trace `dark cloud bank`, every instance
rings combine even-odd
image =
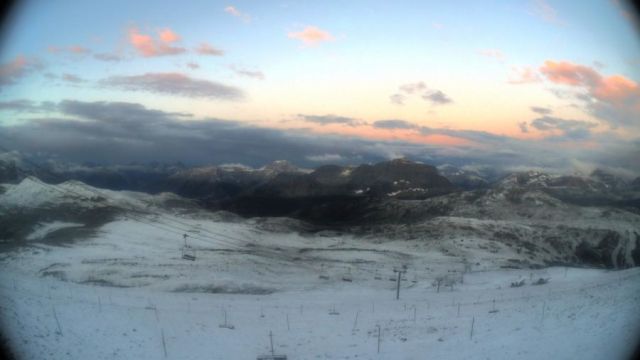
[[[320,135],[306,133],[302,130],[281,130],[251,126],[235,121],[194,118],[191,114],[159,111],[136,103],[118,102],[88,102],[67,100],[56,103],[37,103],[26,100],[13,100],[0,103],[0,110],[30,119],[0,126],[0,142],[4,147],[30,153],[42,153],[54,155],[68,161],[119,164],[135,162],[181,162],[192,165],[233,163],[260,166],[277,159],[288,160],[300,166],[318,166],[318,159],[326,159],[330,162],[355,164],[380,161],[403,156],[415,160],[436,165],[448,163],[459,166],[488,166],[503,169],[545,168],[562,172],[571,172],[582,167],[587,171],[596,167],[619,169],[632,173],[640,169],[640,141],[623,141],[607,134],[597,136],[589,132],[592,124],[549,117],[542,117],[531,122],[531,126],[545,130],[555,130],[555,135],[544,140],[527,141],[480,131],[443,129],[421,126],[402,120],[382,120],[372,123],[374,127],[387,130],[406,129],[427,135],[445,135],[465,140],[465,145],[443,146],[396,141],[381,141],[336,135]],[[358,125],[354,119],[332,115],[299,115],[305,120],[322,124],[335,123]],[[597,149],[572,146],[557,146],[559,141],[570,141],[586,137],[600,145]],[[58,114],[52,118],[44,114]]]

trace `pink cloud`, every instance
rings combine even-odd
[[[195,50],[198,54],[203,55],[216,56],[220,56],[224,55],[224,51],[218,49],[207,43],[201,43]]]
[[[558,62],[550,61],[545,61],[544,65],[540,69],[541,73],[550,81],[554,83],[578,87],[586,88],[593,97],[600,100],[612,102],[622,102],[638,96],[640,89],[636,82],[621,75],[604,76],[594,69],[590,67],[565,61]]]
[[[68,51],[72,53],[79,54],[86,54],[91,52],[90,50],[84,47],[77,45],[73,45],[68,48]]]
[[[322,42],[331,41],[335,38],[328,32],[317,27],[313,26],[306,26],[302,31],[296,32],[292,32],[288,33],[288,37],[294,39],[300,40],[306,45],[315,45]]]
[[[32,71],[42,68],[42,65],[37,60],[28,58],[19,54],[13,60],[3,64],[0,64],[0,87],[13,84],[23,77],[27,75]]]
[[[599,81],[601,76],[592,68],[587,66],[575,64],[564,61],[557,62],[548,60],[540,68],[540,72],[549,80],[555,83],[576,86],[590,84],[594,84]]]
[[[177,41],[180,39],[179,35],[178,35],[170,29],[168,28],[161,30],[159,33],[159,37],[162,42],[167,43],[172,43]]]
[[[554,61],[548,60],[540,68],[540,72],[545,76],[547,80],[553,83],[577,88],[584,92],[584,97],[588,98],[587,108],[594,114],[615,126],[622,124],[626,125],[635,123],[640,114],[640,86],[634,81],[621,75],[604,76],[591,67],[566,61]]]
[[[15,59],[7,63],[0,65],[0,78],[7,78],[12,76],[23,71],[27,66],[29,61],[25,56],[19,55],[15,57]]]
[[[137,29],[132,29],[129,33],[129,40],[132,45],[141,53],[145,56],[152,56],[156,55],[157,51],[157,46],[153,38],[148,35],[140,34]]]
[[[640,90],[638,84],[632,80],[631,80],[619,75],[613,75],[613,76],[602,78],[601,82],[594,90],[594,95],[600,99],[615,102],[624,102],[629,100],[635,96],[638,96]]]
[[[513,84],[521,84],[536,83],[541,81],[540,75],[536,71],[533,67],[512,67],[511,72],[509,76],[508,83]]]
[[[166,29],[159,32],[160,41],[155,40],[152,36],[140,33],[136,28],[129,29],[129,42],[137,51],[140,54],[144,57],[152,57],[181,54],[187,51],[181,47],[171,46],[170,43],[178,40],[179,36],[169,29]]]

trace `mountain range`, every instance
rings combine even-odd
[[[599,170],[587,175],[555,175],[537,171],[517,172],[492,179],[477,172],[447,167],[441,169],[404,159],[354,166],[325,165],[314,169],[300,169],[284,161],[278,161],[258,169],[237,165],[190,167],[179,164],[166,165],[84,166],[56,163],[54,167],[37,165],[14,158],[0,163],[0,204],[3,245],[22,242],[39,223],[55,221],[85,224],[82,229],[61,229],[62,235],[74,237],[85,236],[123,213],[144,214],[155,208],[176,212],[196,213],[200,216],[221,216],[229,220],[246,218],[267,219],[268,227],[317,234],[328,232],[350,234],[365,239],[376,239],[382,236],[390,241],[411,241],[428,245],[457,258],[464,258],[478,252],[500,257],[504,267],[529,267],[564,264],[620,268],[640,265],[640,179],[629,181]],[[33,206],[29,201],[41,202]]]

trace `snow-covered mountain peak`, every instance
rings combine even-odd
[[[303,173],[304,171],[289,162],[285,160],[277,160],[266,165],[259,169],[268,176],[276,176],[282,173]]]
[[[7,207],[23,207],[34,208],[49,205],[73,202],[86,204],[99,201],[99,190],[84,184],[78,181],[69,181],[56,185],[45,183],[34,177],[29,176],[25,178],[18,184],[4,184],[4,193],[0,194],[0,206]]]

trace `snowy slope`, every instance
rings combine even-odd
[[[195,211],[179,212],[163,205],[150,212],[122,212],[96,226],[94,232],[63,246],[42,240],[50,234],[71,229],[80,222],[40,222],[25,236],[34,240],[0,254],[0,327],[8,332],[9,342],[21,359],[136,359],[157,358],[180,359],[251,359],[268,352],[268,332],[273,330],[277,352],[286,353],[290,359],[478,359],[626,359],[640,334],[640,268],[614,271],[557,267],[526,270],[526,255],[491,236],[508,230],[526,239],[541,224],[539,218],[529,219],[512,211],[538,211],[532,207],[501,209],[499,195],[479,198],[486,213],[454,213],[412,225],[392,227],[380,232],[356,235],[336,231],[308,232],[303,224],[289,219],[239,219],[226,214]],[[163,196],[101,191],[106,200],[93,200],[63,192],[57,195],[34,180],[6,186],[0,200],[9,209],[43,208],[68,203],[87,211],[102,201],[139,206],[162,202]],[[623,212],[598,223],[599,209],[587,209],[563,222],[574,227],[622,226],[633,233],[636,215]],[[197,256],[196,262],[181,259],[184,233]],[[396,273],[403,265],[408,269],[401,282],[401,300],[395,300]],[[532,285],[539,278],[550,279],[546,285]],[[82,184],[59,184],[83,191]],[[515,264],[524,269],[503,269],[505,264]],[[545,225],[564,221],[552,216]],[[509,286],[524,279],[524,287]],[[382,334],[378,354],[378,325]],[[555,214],[569,214],[561,206]],[[438,201],[460,201],[450,196]]]
[[[251,359],[267,350],[267,332],[274,331],[277,349],[293,359],[327,358],[404,359],[442,358],[541,359],[625,359],[640,328],[640,269],[613,271],[561,268],[533,270],[495,270],[499,261],[479,256],[466,274],[461,260],[435,248],[421,248],[417,243],[405,240],[370,242],[339,234],[306,235],[263,231],[253,222],[233,222],[164,215],[149,224],[124,218],[103,226],[97,236],[69,247],[42,246],[4,254],[0,266],[1,323],[17,353],[25,358],[114,359],[164,358],[163,335],[168,359]],[[197,249],[197,260],[192,262],[180,259],[181,236],[156,227],[177,222],[185,223],[190,245]],[[407,263],[408,271],[402,283],[401,300],[396,302],[393,268]],[[432,282],[442,275],[463,280],[437,290]],[[548,284],[536,286],[530,284],[538,278],[551,278]],[[377,354],[377,325],[381,327],[381,351]],[[523,278],[526,285],[515,289],[508,285]],[[232,329],[223,327],[225,310]],[[340,314],[328,314],[333,308]]]
[[[147,207],[150,202],[156,204],[171,200],[178,200],[182,198],[170,193],[164,193],[157,195],[151,195],[137,192],[123,191],[114,191],[96,188],[77,181],[69,181],[55,185],[45,183],[34,177],[27,177],[17,184],[2,184],[4,192],[0,196],[0,207],[9,208],[15,207],[24,208],[40,208],[52,205],[70,203],[85,207],[103,206],[108,204],[133,208],[140,207]]]
[[[451,359],[489,358],[494,359],[627,359],[638,336],[640,317],[640,272],[636,269],[618,272],[608,272],[570,269],[565,277],[563,269],[558,268],[535,274],[554,278],[550,285],[504,288],[504,281],[530,275],[524,271],[484,272],[469,274],[464,284],[452,292],[421,288],[403,288],[401,301],[393,300],[394,292],[354,285],[340,289],[299,291],[256,296],[240,295],[165,293],[146,290],[82,286],[21,275],[4,269],[0,276],[2,304],[1,323],[4,329],[10,329],[9,338],[17,354],[26,359],[138,359],[157,358],[180,359],[255,359],[256,355],[268,353],[268,332],[272,331],[277,352],[287,354],[290,359],[422,359],[426,358]],[[381,329],[380,354],[377,349],[378,325]],[[225,311],[231,329],[223,327]],[[328,314],[334,308],[337,315]]]
[[[44,238],[49,234],[53,232],[57,231],[61,229],[77,227],[81,227],[84,225],[79,223],[60,222],[56,221],[57,222],[39,223],[32,233],[27,236],[26,240],[40,240]]]

